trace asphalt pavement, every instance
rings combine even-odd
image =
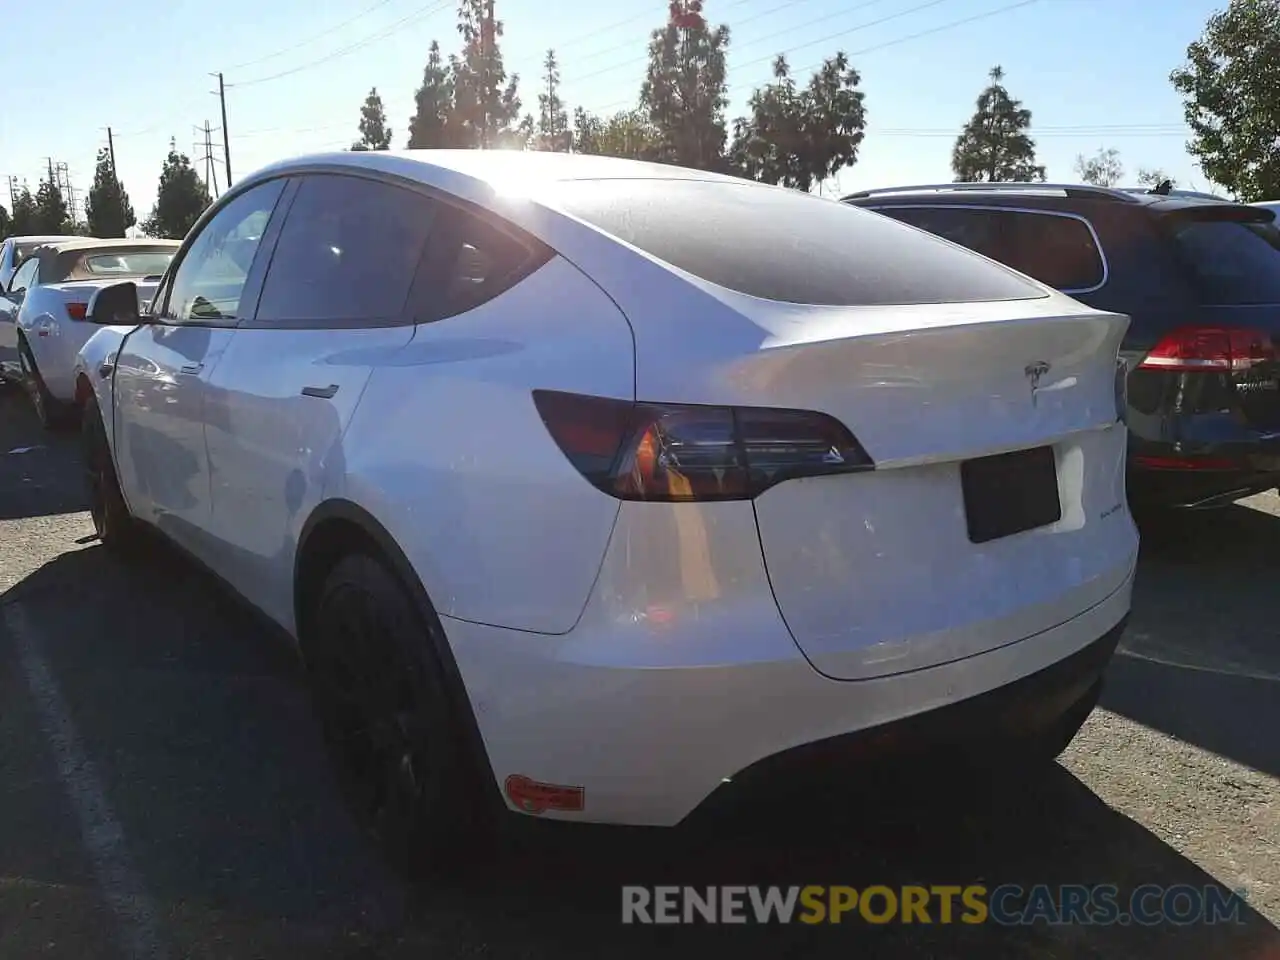
[[[382,866],[340,805],[292,654],[191,565],[163,550],[138,565],[122,566],[94,543],[82,496],[76,437],[41,432],[21,395],[0,392],[0,958],[436,958],[705,957],[725,948],[750,957],[1035,958],[1278,960],[1280,951],[1280,629],[1274,590],[1280,559],[1280,502],[1271,494],[1211,515],[1180,518],[1146,531],[1131,628],[1112,667],[1104,700],[1058,767],[1011,790],[963,781],[940,793],[864,782],[851,770],[849,787],[780,784],[769,796],[728,797],[673,831],[547,830],[517,856],[476,867],[450,888],[405,885]],[[622,884],[664,884],[987,884],[1222,885],[1247,897],[1237,922],[1212,925],[888,924],[639,927],[619,923]]]

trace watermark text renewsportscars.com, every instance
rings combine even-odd
[[[622,922],[626,924],[773,924],[777,923],[832,924],[844,923],[901,924],[1093,925],[1175,925],[1242,923],[1244,895],[1215,885],[1142,885],[1125,892],[1115,884],[1007,885],[873,885],[860,888],[849,886],[623,886],[622,891]]]

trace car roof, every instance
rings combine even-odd
[[[778,189],[735,177],[665,164],[583,154],[568,154],[543,151],[426,149],[390,151],[345,151],[305,155],[272,163],[239,180],[236,191],[271,177],[312,172],[334,172],[345,168],[370,171],[417,182],[482,206],[491,206],[499,198],[533,198],[540,188],[567,181],[643,179],[705,181]]]
[[[11,240],[16,244],[21,244],[25,246],[37,245],[80,238],[71,236],[61,235],[17,235],[6,238],[6,240]]]
[[[103,239],[79,237],[75,238],[53,238],[52,242],[43,243],[41,248],[60,253],[88,250],[108,250],[122,248],[162,247],[175,249],[182,244],[179,240],[142,238],[131,239],[127,238],[109,238]]]
[[[1168,194],[1150,192],[1144,188],[1109,188],[1078,184],[1022,183],[953,183],[864,190],[847,195],[841,200],[859,205],[868,205],[873,202],[888,204],[914,203],[926,198],[930,204],[963,205],[980,203],[984,205],[1016,206],[1039,200],[1056,207],[1073,200],[1106,202],[1151,208],[1161,213],[1169,213],[1181,210],[1229,205],[1243,207],[1248,206],[1212,195],[1190,191],[1174,191]]]

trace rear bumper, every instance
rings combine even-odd
[[[849,764],[888,760],[899,762],[919,755],[951,759],[967,756],[980,760],[998,757],[1002,746],[1013,745],[1046,731],[1072,709],[1091,709],[1100,691],[1103,678],[1127,623],[1127,616],[1094,641],[1059,662],[985,693],[904,719],[809,744],[765,758],[733,778],[735,788],[762,781],[778,781],[809,773],[828,774],[848,769]]]
[[[836,681],[820,675],[797,650],[770,597],[756,607],[705,605],[701,615],[664,617],[658,623],[635,608],[624,622],[615,606],[604,619],[589,607],[577,629],[562,636],[536,635],[444,618],[444,625],[475,713],[499,790],[513,778],[524,778],[581,797],[581,810],[545,812],[547,819],[658,826],[677,824],[728,781],[751,769],[753,775],[781,754],[782,763],[831,750],[847,759],[848,734],[881,739],[883,730],[950,730],[977,744],[993,734],[1062,712],[1084,695],[1102,672],[1129,611],[1133,573],[1132,560],[1118,590],[1070,619],[1005,646],[942,665],[864,680]]]
[[[1249,431],[1229,441],[1196,445],[1188,449],[1188,445],[1139,441],[1131,445],[1127,481],[1128,498],[1136,506],[1206,508],[1226,505],[1240,498],[1280,486],[1280,433],[1264,434]]]

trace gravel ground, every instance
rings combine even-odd
[[[404,886],[379,866],[337,802],[292,657],[185,562],[166,554],[131,569],[112,562],[87,536],[74,438],[41,434],[18,395],[0,396],[0,957],[386,958],[704,956],[725,945],[748,957],[847,956],[860,949],[881,957],[1280,959],[1280,636],[1272,587],[1280,541],[1280,502],[1271,494],[1211,515],[1177,518],[1145,532],[1131,628],[1111,669],[1103,702],[1057,768],[1013,793],[960,783],[949,797],[900,790],[878,804],[861,793],[788,789],[715,806],[679,830],[659,833],[583,829],[547,832],[519,856],[443,890]],[[1240,923],[1211,926],[923,926],[623,927],[619,922],[620,884],[1115,883],[1124,891],[1142,884],[1219,884],[1246,892]]]

